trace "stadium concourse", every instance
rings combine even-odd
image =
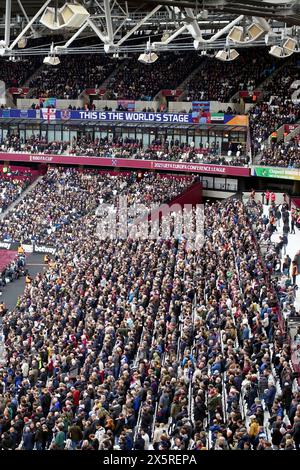
[[[59,2],[6,0],[0,6],[3,35],[0,40],[0,450],[51,451],[55,450],[120,452],[155,451],[159,455],[201,450],[300,451],[300,126],[299,82],[300,18],[296,2],[243,2],[146,0],[141,7],[136,0]]]

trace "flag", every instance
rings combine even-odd
[[[50,121],[51,120],[55,120],[56,118],[56,109],[48,108],[46,109],[42,108],[41,111],[41,117],[42,119]]]

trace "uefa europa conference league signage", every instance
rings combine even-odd
[[[185,172],[216,174],[226,176],[241,176],[250,177],[250,167],[243,167],[195,163],[187,162],[176,162],[162,161],[144,160],[124,158],[109,158],[81,156],[59,155],[28,154],[24,153],[9,153],[0,151],[0,161],[19,162],[30,162],[50,164],[83,165],[89,165],[99,167],[103,167],[126,168],[134,170],[142,169],[147,170],[186,171]]]

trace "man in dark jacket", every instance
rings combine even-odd
[[[293,428],[292,432],[295,444],[296,450],[300,450],[300,418],[296,416],[295,415]]]
[[[265,391],[263,397],[265,401],[265,403],[269,411],[270,412],[272,408],[274,401],[276,393],[276,388],[274,384],[269,384],[267,389]]]
[[[75,423],[69,427],[69,430],[68,435],[72,442],[72,448],[75,450],[78,446],[83,437],[82,431],[80,426],[79,425],[77,421],[76,423]]]

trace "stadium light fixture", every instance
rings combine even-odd
[[[281,46],[277,45],[273,45],[270,49],[269,53],[273,56],[277,58],[285,58],[290,56],[295,52],[299,52],[299,49],[297,41],[292,38],[288,37],[283,41]]]
[[[259,38],[265,31],[261,26],[256,23],[253,22],[248,28],[246,28],[239,26],[234,26],[229,33],[227,37],[231,41],[236,43],[245,44],[253,42]]]
[[[27,43],[27,38],[23,36],[18,42],[17,44],[18,48],[22,49],[26,47]]]
[[[21,57],[12,55],[13,56],[10,56],[8,60],[15,63],[16,62],[21,62],[22,60],[22,58]]]
[[[295,39],[291,38],[287,38],[283,44],[282,46],[285,51],[292,52],[299,52],[299,45],[297,41]]]
[[[277,45],[276,46],[272,46],[269,52],[271,55],[277,58],[285,58],[290,56],[294,53],[291,51],[289,51],[286,49]]]
[[[58,57],[54,56],[48,56],[44,58],[43,63],[47,65],[56,66],[60,64],[60,59]]]
[[[140,61],[140,62],[148,65],[154,63],[158,59],[158,55],[154,52],[153,51],[153,46],[151,46],[151,43],[150,38],[147,43],[146,49],[144,53],[140,54],[139,58],[138,56],[138,61]]]
[[[236,59],[239,55],[239,53],[235,50],[237,49],[231,49],[228,45],[225,49],[217,51],[215,58],[222,61],[232,61]]]
[[[137,59],[142,63],[147,64],[151,64],[155,62],[158,58],[158,56],[155,52],[147,51],[147,52],[140,54],[139,58]]]

